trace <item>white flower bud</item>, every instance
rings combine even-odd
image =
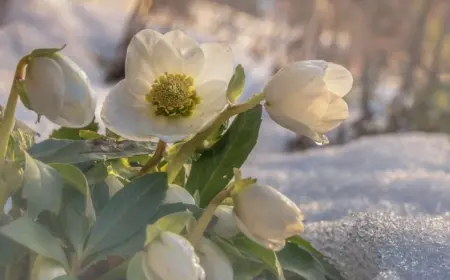
[[[40,256],[38,256],[35,261],[33,265],[33,267],[31,275],[31,280],[50,280],[58,277],[61,276],[67,275],[67,273],[63,267],[59,264],[54,261],[44,257]]]
[[[214,214],[218,218],[217,222],[213,227],[213,231],[218,235],[224,238],[230,238],[239,235],[240,231],[233,216],[233,207],[226,205],[219,205]]]
[[[248,186],[234,196],[234,216],[240,230],[249,238],[258,243],[266,248],[276,251],[281,250],[285,244],[285,239],[303,232],[303,215],[301,211],[295,203],[278,191],[271,187],[255,184]]]
[[[205,280],[205,273],[202,267],[201,268],[199,257],[197,256],[193,247],[189,242],[189,241],[177,234],[169,232],[163,232],[160,236],[149,244],[144,253],[143,260],[143,268],[148,280],[177,280],[181,279],[186,280]]]
[[[25,84],[26,92],[32,109],[37,113],[44,116],[51,121],[56,124],[66,127],[80,128],[86,126],[93,120],[95,112],[95,101],[93,97],[91,88],[86,74],[69,58],[58,53],[55,53],[48,57],[36,57],[31,60],[26,69]]]
[[[233,280],[234,276],[233,269],[230,261],[226,254],[213,242],[205,238],[203,238],[200,245],[198,249],[199,253],[200,261],[202,267],[204,268],[206,276],[205,280]]]
[[[184,188],[175,184],[169,184],[169,187],[166,193],[166,196],[162,204],[166,204],[181,203],[195,205],[195,201],[191,194]]]
[[[302,61],[293,63],[283,68],[269,81],[264,90],[265,98],[267,102],[265,106],[267,111],[272,119],[280,125],[301,135],[307,136],[317,142],[323,143],[327,143],[323,136],[323,134],[339,126],[341,122],[348,118],[349,113],[347,103],[342,99],[352,88],[353,81],[352,74],[343,66],[319,60],[313,60],[309,61]]]

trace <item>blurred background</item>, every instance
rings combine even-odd
[[[236,62],[244,65],[249,79],[244,98],[262,89],[268,78],[286,63],[306,59],[322,59],[341,64],[350,69],[356,79],[354,89],[347,97],[351,110],[351,118],[329,135],[332,144],[342,144],[365,135],[406,132],[404,131],[450,132],[450,1],[445,0],[208,0],[40,0],[0,0],[0,54],[2,61],[0,76],[0,102],[4,103],[9,88],[11,72],[18,58],[36,47],[68,44],[67,53],[86,70],[97,89],[100,102],[112,84],[123,78],[123,70],[125,51],[131,37],[140,30],[147,27],[158,29],[162,32],[175,28],[181,28],[201,41],[224,41],[232,44],[236,55]],[[267,130],[268,137],[283,135],[283,149],[290,151],[315,147],[307,140],[276,128]],[[39,129],[44,135],[51,125],[45,122]],[[24,120],[32,122],[30,113],[23,111]]]

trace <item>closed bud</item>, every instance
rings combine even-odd
[[[218,235],[224,238],[230,238],[239,235],[240,231],[233,216],[233,207],[226,205],[220,205],[216,210],[214,214],[218,219],[214,226],[212,230]]]
[[[143,269],[148,280],[205,280],[205,273],[203,269],[200,265],[199,257],[197,256],[193,247],[188,240],[177,234],[169,232],[162,232],[160,236],[151,242],[147,247],[144,253],[143,262]]]
[[[32,58],[27,67],[25,79],[25,87],[30,106],[38,115],[42,115],[54,123],[65,127],[78,128],[85,127],[93,120],[95,112],[95,102],[87,76],[80,67],[67,57],[58,53],[54,53],[50,55]]]
[[[257,184],[251,184],[233,196],[234,204],[234,216],[240,230],[249,238],[268,249],[279,251],[285,246],[285,239],[303,232],[303,215],[301,211],[295,203],[278,191],[271,187]]]
[[[230,261],[226,254],[213,242],[205,238],[203,238],[201,243],[198,249],[199,253],[200,261],[202,267],[204,268],[206,277],[205,280],[233,280],[234,276],[233,269]]]
[[[312,139],[318,143],[329,143],[324,134],[340,125],[349,116],[348,107],[343,98],[352,88],[353,80],[352,74],[343,66],[319,60],[311,60],[309,61],[299,61],[286,66],[276,73],[266,86],[264,92],[266,103],[265,107],[271,118],[280,125],[298,134],[306,136]]]
[[[168,204],[181,203],[195,205],[195,201],[191,194],[184,188],[175,184],[169,184],[169,188],[167,189],[166,196],[163,202],[163,204]]]
[[[57,277],[67,275],[67,273],[63,267],[59,264],[54,261],[44,257],[40,256],[38,256],[35,260],[32,270],[31,275],[31,280],[51,280],[57,278]]]

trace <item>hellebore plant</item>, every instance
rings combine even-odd
[[[285,273],[300,279],[345,279],[322,255],[300,236],[304,229],[303,214],[296,204],[273,187],[258,183],[254,178],[243,178],[240,169],[257,142],[263,107],[279,125],[324,144],[328,141],[324,134],[337,126],[348,117],[348,106],[342,98],[351,90],[353,80],[349,71],[339,65],[323,61],[299,61],[282,68],[267,84],[262,92],[241,103],[236,102],[243,92],[245,81],[244,69],[239,64],[233,72],[233,57],[229,45],[215,43],[199,44],[178,29],[162,34],[152,30],[143,30],[135,35],[128,47],[124,79],[114,86],[104,102],[100,116],[107,129],[105,136],[94,129],[95,94],[85,72],[58,49],[38,49],[23,57],[18,63],[9,98],[0,118],[0,268],[5,280],[33,279],[82,280],[86,279],[171,280],[223,280],[252,279],[263,275],[285,280]],[[14,118],[19,98],[28,109],[62,127],[58,132],[58,139],[51,138],[35,143],[36,133]]]

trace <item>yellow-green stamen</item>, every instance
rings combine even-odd
[[[166,73],[156,79],[153,84],[149,94],[146,95],[146,100],[153,105],[154,109],[156,115],[173,117],[184,116],[182,117],[189,116],[192,114],[195,107],[200,101],[194,86],[194,82],[193,78],[182,74],[170,74]]]

